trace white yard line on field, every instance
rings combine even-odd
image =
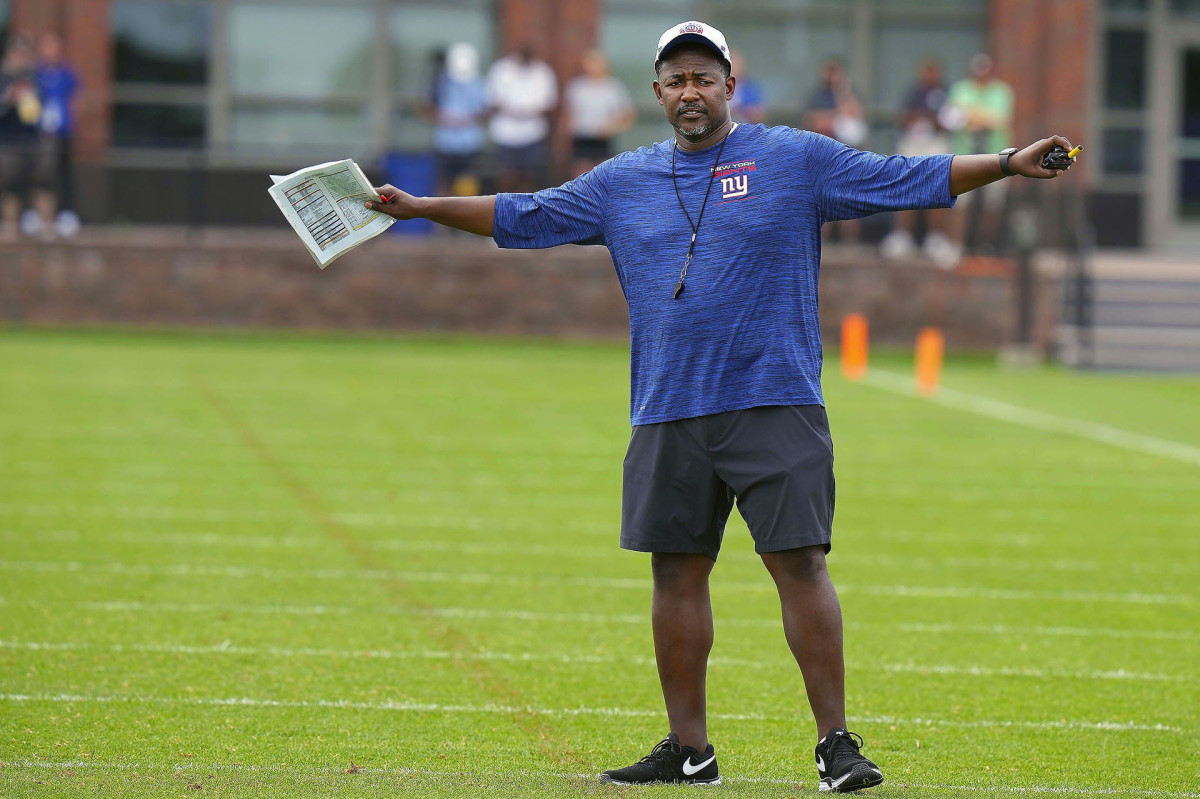
[[[654,657],[630,655],[612,656],[584,654],[559,654],[539,652],[506,652],[490,650],[458,652],[440,650],[400,649],[349,650],[325,648],[304,648],[239,646],[227,640],[219,644],[202,646],[171,643],[120,644],[99,646],[75,642],[0,641],[0,649],[40,651],[106,651],[118,654],[229,655],[299,658],[460,661],[547,662],[559,664],[614,664],[655,665]],[[1161,682],[1196,682],[1200,676],[1140,672],[1117,669],[1091,671],[1011,667],[1005,666],[923,664],[910,663],[849,664],[850,669],[896,673],[981,677],[1010,677],[1040,679],[1101,680]],[[794,663],[787,658],[770,660],[718,657],[709,657],[709,666],[745,669],[795,669]]]
[[[525,575],[466,572],[365,569],[293,569],[181,563],[167,565],[133,564],[110,562],[0,560],[0,571],[89,574],[104,573],[129,575],[241,579],[316,580],[394,580],[418,583],[435,583],[465,585],[568,585],[592,588],[643,591],[651,584],[649,576],[635,578]],[[839,583],[838,593],[894,597],[948,599],[987,599],[1011,601],[1040,601],[1161,605],[1193,605],[1192,595],[1081,591],[1044,591],[956,586],[875,585]],[[765,576],[759,581],[719,581],[714,586],[717,590],[775,592],[774,587]]]
[[[122,531],[82,534],[76,531],[41,531],[30,533],[0,530],[0,538],[21,541],[78,543],[92,548],[117,543],[144,546],[178,546],[247,549],[319,549],[330,545],[326,537],[260,536],[191,532],[144,532]],[[365,546],[380,551],[410,553],[414,552],[443,553],[456,556],[473,555],[519,554],[523,557],[590,558],[610,559],[621,554],[614,541],[610,546],[520,544],[517,550],[511,540],[491,541],[470,541],[403,537],[363,541]],[[1034,560],[1025,555],[1015,558],[913,557],[902,557],[868,554],[839,554],[837,563],[906,568],[974,568],[995,570],[1076,572],[1101,570],[1100,562],[1078,559]],[[722,561],[757,562],[759,557],[749,550],[730,548],[721,555]],[[1167,571],[1191,569],[1179,564],[1162,569]],[[1121,570],[1128,570],[1129,564],[1121,564]]]
[[[413,529],[434,528],[504,531],[549,531],[578,534],[616,536],[619,529],[619,509],[614,505],[613,522],[590,522],[585,519],[548,522],[531,515],[518,519],[467,514],[441,515],[350,512],[330,512],[329,517],[332,521],[352,527]],[[273,521],[298,523],[306,523],[312,520],[302,514],[226,508],[181,508],[173,506],[101,506],[70,503],[0,503],[0,515],[19,516],[47,516],[205,522]]]
[[[10,767],[44,770],[69,770],[93,768],[105,771],[128,770],[183,772],[236,772],[315,776],[320,775],[335,776],[347,773],[340,767],[318,768],[277,764],[216,764],[202,760],[191,760],[168,763],[80,760],[54,762],[25,759],[20,761],[0,762],[0,768]],[[1152,788],[1129,788],[1057,786],[948,785],[900,782],[890,781],[893,788],[941,791],[975,792],[989,794],[1026,794],[1108,796],[1137,795],[1157,799],[1198,799],[1200,793],[1172,791]],[[591,781],[597,778],[596,773],[547,772],[524,769],[504,770],[441,770],[398,767],[376,767],[356,766],[355,774],[371,774],[389,776],[461,777],[511,779],[555,779],[579,781]],[[805,778],[799,776],[794,779],[722,774],[724,783],[739,783],[802,786]]]
[[[1075,558],[1044,559],[1031,557],[1027,549],[1013,557],[899,556],[861,552],[839,553],[832,558],[833,566],[872,565],[888,568],[967,569],[1016,571],[1026,575],[1041,572],[1098,572],[1108,569],[1122,573],[1195,575],[1196,567],[1189,562],[1143,564],[1129,563],[1128,559],[1110,564]],[[330,546],[329,538],[322,536],[292,536],[246,535],[204,532],[133,531],[91,532],[85,534],[72,530],[41,530],[29,532],[0,529],[0,539],[33,543],[57,542],[75,543],[93,550],[111,544],[172,547],[179,546],[263,550],[283,549],[316,550]],[[517,551],[511,540],[487,541],[434,538],[389,537],[362,541],[366,547],[385,552],[488,556],[512,554]],[[525,543],[518,548],[521,557],[584,558],[611,559],[625,554],[616,546],[614,530],[606,530],[615,540],[608,546],[594,546],[574,544],[556,545]],[[722,562],[758,563],[758,557],[751,549],[727,546],[721,555]],[[1033,537],[1018,536],[1012,539],[1013,546],[1032,547]],[[925,544],[940,540],[935,536],[924,536]],[[997,544],[997,536],[988,536],[987,543]],[[962,536],[945,538],[962,544]],[[526,526],[521,532],[529,532],[533,529]]]
[[[167,520],[187,520],[217,522],[240,521],[306,521],[308,516],[298,511],[293,513],[275,512],[261,509],[251,510],[238,510],[214,508],[187,508],[148,506],[121,506],[117,507],[71,504],[19,503],[0,503],[0,514],[23,516],[77,516],[95,518],[121,518]]]
[[[222,764],[193,760],[165,763],[82,760],[52,762],[26,759],[20,761],[0,762],[0,766],[45,770],[69,770],[91,768],[102,770],[116,770],[233,772],[336,776],[347,772],[339,767],[317,768],[277,764]],[[891,782],[892,787],[919,790],[973,792],[988,794],[1018,793],[1023,794],[1106,796],[1138,795],[1156,799],[1198,799],[1200,793],[1173,791],[1150,788],[1129,788],[1058,786],[946,785],[902,782]],[[374,774],[388,776],[466,777],[470,778],[596,780],[596,773],[547,772],[524,769],[504,770],[441,770],[398,767],[372,767],[356,766],[355,774]],[[725,783],[738,783],[802,786],[805,778],[756,777],[741,775],[722,775]]]
[[[570,717],[579,716],[658,718],[664,714],[662,710],[593,707],[553,708],[491,704],[480,705],[403,702],[357,702],[346,700],[276,700],[245,697],[209,698],[185,697],[162,697],[137,695],[29,694],[0,693],[0,701],[16,703],[111,704],[155,704],[197,706],[355,710],[390,712],[409,712],[443,714],[508,714]],[[1109,732],[1158,732],[1181,733],[1182,729],[1167,725],[1120,721],[1047,720],[1043,721],[904,718],[889,716],[848,716],[847,721],[859,724],[881,724],[925,727],[1063,729]],[[709,713],[708,717],[715,720],[793,723],[799,719],[797,715],[774,716],[760,713]]]
[[[1068,786],[991,786],[947,785],[912,783],[892,783],[893,787],[909,788],[939,792],[954,791],[1005,794],[1058,795],[1083,796],[1119,796],[1133,794],[1152,797],[1189,799],[1195,797],[1200,797],[1200,793],[1171,791],[1149,788],[1080,787]]]
[[[211,603],[160,603],[118,600],[114,601],[83,601],[71,606],[102,612],[211,613],[230,613],[313,616],[336,615],[357,615],[366,616],[389,615],[476,619],[503,619],[537,623],[647,624],[647,616],[639,614],[602,614],[571,612],[552,612],[454,607],[422,608],[403,608],[387,606],[365,607],[326,605],[219,604]],[[1110,628],[1023,626],[996,624],[940,624],[902,623],[879,625],[851,621],[844,624],[849,628],[880,628],[908,632],[942,634],[974,634],[1023,637],[1094,637],[1122,639],[1178,640],[1200,640],[1200,632],[1189,630],[1118,629]],[[716,623],[719,627],[750,627],[780,629],[779,619],[729,618],[717,616]],[[25,603],[31,607],[46,607],[45,603],[29,600]],[[0,596],[0,605],[7,601]]]
[[[984,396],[965,392],[943,386],[928,400],[942,406],[965,411],[1029,428],[1059,434],[1065,434],[1144,454],[1167,458],[1200,466],[1200,448],[1185,443],[1127,431],[1119,428],[1076,418],[1047,413],[1011,404]],[[871,386],[907,396],[917,397],[912,377],[884,370],[870,369],[863,382]]]
[[[1200,640],[1200,632],[1188,630],[1123,629],[1111,628],[1050,626],[1037,626],[1031,627],[999,624],[913,623],[898,623],[887,627],[907,632],[960,635],[967,634],[1014,636],[1025,638],[1052,637],[1095,637],[1121,639]]]

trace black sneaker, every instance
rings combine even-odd
[[[881,770],[872,762],[861,755],[859,751],[863,745],[863,738],[844,729],[834,729],[818,743],[815,752],[816,762],[820,777],[819,792],[853,792],[878,785],[884,780]]]
[[[676,735],[672,733],[653,749],[650,754],[629,767],[606,771],[599,776],[601,782],[625,785],[644,785],[662,783],[685,783],[699,785],[717,785],[721,783],[714,748],[710,743],[703,753],[690,746],[681,745]]]

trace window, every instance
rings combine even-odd
[[[206,126],[205,86],[208,79],[208,55],[210,40],[210,8],[207,2],[176,0],[115,0],[109,9],[114,45],[114,79],[113,144],[119,147],[196,148],[204,146]]]
[[[1146,35],[1143,30],[1112,29],[1107,32],[1105,40],[1106,47],[1104,87],[1104,102],[1106,107],[1112,109],[1141,109],[1145,107]]]
[[[342,6],[322,6],[277,3],[260,5],[238,4],[230,9],[228,28],[230,86],[236,94],[317,100],[338,96],[366,97],[368,90],[371,33],[373,21],[371,8],[361,4],[347,3]]]
[[[1103,131],[1102,149],[1104,173],[1110,175],[1138,175],[1143,172],[1144,134],[1142,128],[1108,128]]]
[[[117,0],[111,8],[111,20],[115,49],[115,81],[160,84],[204,84],[207,78],[207,55],[209,36],[209,10],[205,4],[149,2],[142,0]]]
[[[229,138],[235,149],[263,151],[339,145],[348,153],[362,152],[370,146],[368,119],[374,14],[371,5],[353,1],[327,5],[239,1],[228,10],[228,66],[232,108]]]
[[[205,143],[205,126],[206,114],[204,105],[184,105],[140,102],[136,103],[116,102],[113,107],[113,141],[119,146],[154,148],[163,147],[202,148]]]

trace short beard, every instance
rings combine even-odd
[[[679,136],[690,142],[695,143],[703,140],[721,127],[725,123],[726,118],[715,120],[710,116],[707,122],[689,131],[684,129],[681,124],[673,123],[671,124]]]

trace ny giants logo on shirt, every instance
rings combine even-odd
[[[714,177],[721,179],[722,196],[723,200],[735,200],[749,197],[749,173],[756,171],[756,164],[754,160],[736,162],[717,166],[713,169]]]

